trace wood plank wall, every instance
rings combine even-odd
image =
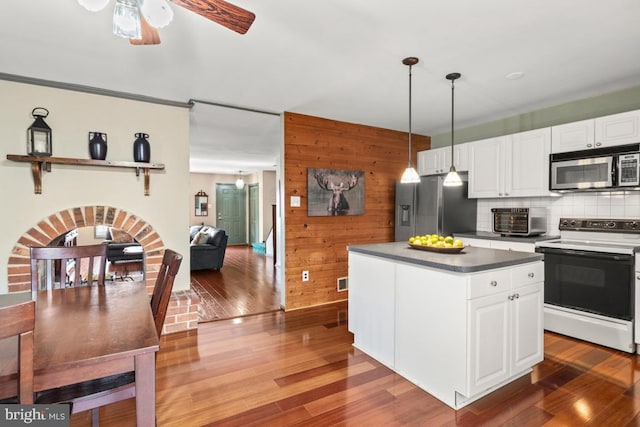
[[[337,292],[337,279],[348,275],[348,245],[387,242],[394,241],[394,212],[395,182],[399,179],[407,165],[408,133],[285,112],[284,137],[284,169],[285,275],[286,287],[285,308],[289,310],[323,304],[348,298],[348,292]],[[319,168],[364,171],[365,191],[365,215],[337,216],[307,216],[307,168]],[[412,163],[416,167],[416,152],[430,148],[430,137],[412,135]],[[300,196],[302,205],[298,208],[290,207],[290,196]],[[302,282],[302,270],[309,270],[310,281]]]

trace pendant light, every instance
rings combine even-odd
[[[245,184],[245,183],[242,177],[242,172],[243,171],[239,170],[239,178],[236,180],[235,185],[237,189],[241,190],[244,188]]]
[[[461,73],[451,73],[446,75],[446,79],[451,80],[451,96],[452,94],[451,110],[451,164],[449,172],[445,178],[443,185],[449,187],[460,186],[462,185],[462,181],[454,166],[454,84],[455,80],[461,77]]]
[[[417,172],[412,166],[411,158],[412,152],[412,144],[411,137],[412,139],[411,126],[411,116],[412,118],[411,109],[412,109],[411,94],[412,66],[418,63],[419,59],[416,57],[408,57],[402,60],[402,64],[409,66],[409,121],[408,144],[408,165],[401,178],[400,182],[404,184],[409,183],[420,183],[420,178]]]

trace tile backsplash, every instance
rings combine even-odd
[[[558,228],[560,217],[614,219],[640,219],[640,191],[619,191],[615,192],[592,192],[564,193],[558,196],[550,197],[516,198],[478,199],[477,206],[477,231],[491,231],[492,219],[491,208],[498,207],[547,207],[547,234],[556,236],[559,232]]]

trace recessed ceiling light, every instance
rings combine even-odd
[[[506,75],[505,78],[511,80],[516,80],[521,78],[524,77],[524,72],[518,71],[516,72],[512,72]]]

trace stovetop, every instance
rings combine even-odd
[[[595,219],[561,218],[559,226],[560,234],[560,239],[536,242],[536,247],[549,248],[568,249],[608,253],[633,254],[640,251],[640,220],[632,219]]]

